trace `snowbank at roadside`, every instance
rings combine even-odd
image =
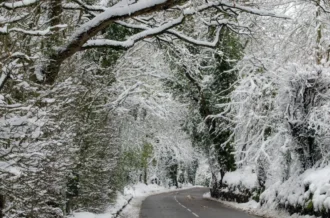
[[[271,206],[274,202],[280,204],[287,206],[295,206],[299,205],[303,208],[311,207],[307,208],[315,211],[320,211],[324,210],[329,211],[330,207],[330,166],[323,168],[315,168],[306,170],[305,172],[298,176],[289,178],[289,179],[282,183],[279,182],[272,185],[268,188],[261,194],[260,199],[266,204]]]
[[[269,175],[269,180],[264,188],[258,187],[258,180],[255,171],[252,167],[246,167],[233,172],[227,172],[223,180],[225,185],[223,189],[219,189],[220,202],[224,203],[224,204],[248,211],[261,216],[272,217],[284,217],[282,218],[291,217],[328,217],[330,213],[330,166],[323,167],[313,168],[307,170],[300,174],[297,173],[283,182],[281,177],[277,175]],[[248,193],[247,197],[243,201],[239,201],[242,194]],[[294,215],[290,216],[289,214],[304,214],[302,215]],[[205,195],[206,199],[211,196]],[[248,202],[246,203],[237,203],[235,202]],[[225,201],[235,201],[233,202],[227,202]],[[313,216],[306,216],[308,215],[315,215]]]
[[[229,207],[244,211],[249,214],[258,216],[266,218],[317,218],[314,216],[303,215],[295,214],[291,215],[287,212],[283,210],[278,210],[275,208],[271,208],[261,207],[259,203],[253,200],[248,201],[250,202],[244,203],[240,203],[224,201],[216,199],[211,197],[209,192],[208,192],[203,195],[204,198],[211,200],[216,201]]]

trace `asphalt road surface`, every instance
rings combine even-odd
[[[140,218],[197,218],[195,217],[204,218],[257,218],[241,211],[236,210],[225,206],[218,202],[210,200],[204,199],[202,195],[210,190],[206,188],[194,188],[190,189],[181,191],[155,195],[148,197],[142,204],[140,214]]]

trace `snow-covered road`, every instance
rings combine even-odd
[[[193,218],[197,217],[204,218],[252,218],[253,216],[246,214],[246,213],[229,208],[217,202],[205,199],[202,197],[204,193],[208,192],[208,188],[195,188],[181,191],[155,195],[148,197],[143,203],[141,208],[140,217],[143,218]]]

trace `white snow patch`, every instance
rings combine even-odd
[[[210,192],[207,192],[203,194],[203,198],[211,198]]]
[[[21,175],[21,171],[16,167],[12,166],[13,165],[8,162],[0,161],[0,171],[9,173],[16,176],[20,176]]]
[[[16,1],[11,3],[4,3],[0,4],[0,6],[2,5],[9,8],[13,8],[12,9],[21,7],[34,4],[38,2],[38,0],[24,0],[20,1]]]
[[[243,186],[244,188],[251,189],[258,187],[258,181],[257,176],[255,172],[251,166],[248,166],[241,169],[239,169],[233,172],[227,172],[224,177],[223,182],[228,185],[231,186]]]

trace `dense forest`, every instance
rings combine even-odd
[[[188,184],[210,187],[212,197],[239,202],[257,201],[261,208],[284,209],[288,212],[328,217],[330,206],[330,154],[328,150],[330,141],[330,3],[325,0],[83,0],[0,0],[0,214],[0,218],[58,218],[67,217],[78,211],[101,213],[118,200],[118,194],[128,187],[140,183],[179,188]]]

